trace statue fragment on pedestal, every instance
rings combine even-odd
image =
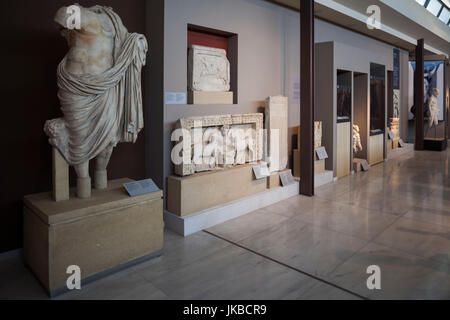
[[[428,101],[428,113],[429,127],[437,126],[438,124],[440,109],[439,109],[437,97],[439,96],[440,91],[437,87],[431,90],[431,95]]]
[[[135,142],[143,126],[142,96],[141,89],[141,69],[146,63],[147,43],[146,38],[140,34],[128,32],[120,18],[111,8],[100,6],[85,8],[78,5],[63,7],[57,11],[54,19],[62,35],[68,41],[69,51],[59,65],[57,71],[58,96],[63,114],[62,118],[47,121],[44,128],[51,145],[57,149],[70,166],[74,166],[77,176],[77,195],[83,199],[91,196],[91,180],[89,174],[89,161],[96,158],[94,182],[96,188],[103,189],[107,187],[107,166],[114,147],[121,142]],[[72,25],[73,21],[79,22]]]
[[[363,150],[362,143],[361,145],[361,140],[359,132],[360,130],[358,125],[354,124],[353,127],[353,149],[354,153],[356,153]]]

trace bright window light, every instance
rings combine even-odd
[[[424,5],[426,1],[427,0],[416,0],[416,3],[417,1],[420,5],[424,6]]]
[[[440,20],[447,24],[449,22],[450,16],[450,10],[446,8],[444,8],[439,17]]]
[[[428,5],[426,9],[434,15],[437,16],[442,6],[442,3],[438,0],[431,0]]]

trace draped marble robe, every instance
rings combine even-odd
[[[96,75],[86,74],[77,75],[70,73],[66,70],[67,55],[60,63],[57,70],[58,86],[58,96],[64,116],[65,117],[47,121],[44,129],[49,137],[50,144],[57,148],[69,164],[73,166],[85,163],[97,156],[107,148],[116,146],[120,142],[135,142],[141,129],[144,125],[143,120],[141,82],[141,69],[146,63],[147,41],[143,35],[135,33],[128,33],[120,18],[111,8],[96,6],[95,10],[106,15],[114,27],[114,63],[112,67],[104,72]]]

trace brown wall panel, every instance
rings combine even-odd
[[[27,194],[51,190],[51,149],[43,130],[45,121],[62,115],[57,97],[56,74],[56,67],[67,52],[67,45],[55,27],[53,21],[54,14],[61,6],[74,4],[74,1],[49,0],[44,1],[22,0],[18,1],[1,1],[0,6],[1,24],[1,36],[3,44],[1,52],[2,62],[1,92],[2,102],[1,149],[0,166],[2,170],[0,182],[0,253],[22,246],[22,197]],[[109,178],[125,177],[142,178],[145,174],[144,133],[142,132],[136,144],[120,144],[113,154],[109,168]],[[145,33],[145,0],[132,0],[128,1],[112,0],[108,1],[102,0],[88,1],[78,0],[81,6],[105,5],[113,8],[120,16],[130,32]]]

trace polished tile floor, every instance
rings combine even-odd
[[[165,248],[162,256],[85,286],[80,290],[61,295],[56,299],[367,299],[450,299],[450,184],[448,152],[414,152],[372,167],[369,172],[353,175],[317,189],[315,198],[298,196],[257,211],[188,237],[183,238],[169,231],[165,232]],[[48,299],[39,284],[23,265],[18,254],[0,255],[0,299]],[[367,266],[378,265],[381,271],[381,290],[367,289]]]

